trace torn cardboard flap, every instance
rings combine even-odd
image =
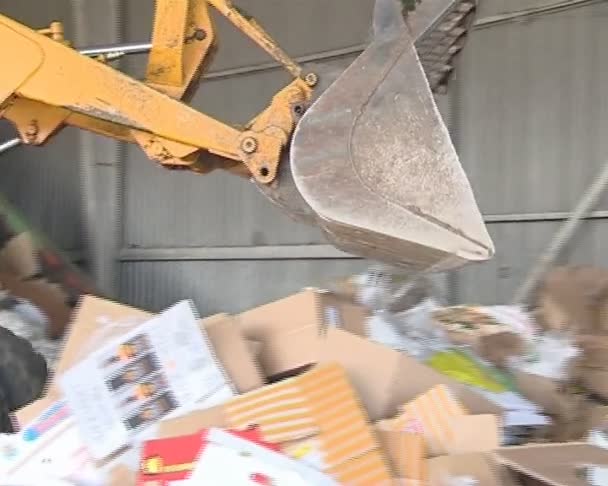
[[[318,313],[317,309],[318,293],[313,290],[306,290],[280,300],[254,308],[238,315],[239,323],[248,339],[264,342],[270,337],[283,333],[287,333],[311,326],[315,326],[318,322]]]
[[[313,363],[315,359],[316,342],[327,328],[339,328],[362,336],[366,334],[367,311],[364,307],[348,302],[329,292],[315,289],[307,289],[288,297],[245,312],[237,317],[246,338],[260,342],[264,349],[260,356],[260,364],[266,376],[272,376]],[[285,346],[291,340],[291,345]]]
[[[608,466],[608,451],[585,443],[565,443],[561,444],[554,444],[532,445],[498,449],[494,454],[498,461],[513,470],[525,476],[538,481],[549,486],[588,486],[588,482],[581,474],[581,468],[588,465],[601,466]]]
[[[539,292],[538,302],[539,312],[539,319],[545,329],[561,331],[569,330],[578,333],[592,333],[601,332],[608,329],[608,323],[605,319],[604,311],[608,298],[608,270],[586,265],[568,266],[552,269],[547,275]]]

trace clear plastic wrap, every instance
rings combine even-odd
[[[418,305],[406,311],[398,313],[393,313],[386,311],[376,311],[368,321],[368,333],[369,339],[394,349],[405,353],[422,361],[426,359],[434,353],[448,349],[450,345],[442,329],[435,325],[432,320],[432,311],[438,307],[433,299],[426,299]]]
[[[355,277],[354,281],[357,288],[356,299],[359,303],[373,310],[380,310],[398,313],[413,308],[425,300],[431,298],[438,300],[436,287],[426,275],[412,275],[396,269],[379,265],[371,267],[365,272]]]

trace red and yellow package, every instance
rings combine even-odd
[[[199,433],[183,436],[146,441],[142,449],[142,457],[136,486],[170,486],[174,482],[187,480],[196,465],[197,459],[203,450],[207,442],[207,429]],[[228,431],[232,434],[277,452],[281,452],[280,446],[263,441],[258,428],[252,428],[242,431]]]

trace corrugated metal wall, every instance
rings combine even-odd
[[[64,249],[75,250],[82,248],[82,230],[80,206],[80,193],[78,155],[76,149],[78,136],[76,130],[65,130],[46,149],[26,148],[16,149],[1,157],[2,171],[0,178],[0,189],[6,197],[29,217],[30,221],[44,229],[57,245]],[[71,13],[69,0],[42,2],[31,1],[17,2],[13,0],[0,0],[0,12],[30,25],[43,27],[56,18],[71,18]],[[0,124],[0,141],[16,136],[14,130],[5,124]],[[3,66],[2,70],[10,69],[10,66]],[[9,45],[1,48],[8,49]]]
[[[563,222],[564,214],[572,210],[585,190],[608,159],[608,99],[605,92],[608,81],[608,15],[608,3],[599,2],[592,5],[474,30],[463,56],[453,97],[453,132],[465,168],[476,192],[481,209],[489,221],[489,228],[497,249],[496,258],[491,262],[459,271],[452,287],[455,301],[491,303],[509,301],[534,262]],[[602,249],[602,243],[608,241],[608,225],[603,218],[586,222],[559,261],[608,265],[608,258]],[[483,0],[478,18],[486,18],[507,10],[506,3],[500,0]],[[509,11],[549,4],[547,0],[508,2]],[[608,196],[604,199],[597,209],[608,210]]]
[[[604,161],[603,127],[608,121],[608,101],[601,90],[608,80],[608,60],[600,47],[608,38],[608,6],[604,3],[474,31],[458,69],[458,77],[448,100],[442,100],[458,147],[497,246],[497,258],[490,263],[462,270],[451,277],[452,300],[489,303],[507,301],[531,264]],[[118,295],[123,300],[155,311],[181,298],[193,298],[203,314],[221,311],[233,312],[289,293],[305,285],[316,285],[364,267],[364,261],[336,258],[316,230],[292,222],[264,200],[251,184],[222,173],[201,177],[163,171],[147,161],[136,147],[127,147],[114,161],[122,191],[117,214],[103,217],[108,228],[116,217],[117,234],[106,238],[110,248],[115,235],[119,238]],[[68,131],[42,150],[19,150],[3,157],[5,167],[0,188],[65,248],[76,249],[83,245],[79,187],[79,137]],[[368,38],[372,0],[240,0],[239,5],[255,16],[291,55],[319,57],[328,51],[356,46]],[[288,79],[280,70],[260,68],[268,58],[222,20],[218,19],[220,50],[214,61],[211,78],[204,83],[193,101],[195,107],[228,122],[241,123],[255,114]],[[73,18],[68,1],[0,0],[0,10],[34,25],[43,25],[56,17]],[[123,41],[148,40],[152,24],[153,0],[119,2]],[[565,258],[581,262],[604,263],[601,243],[608,227],[601,218],[587,223]],[[510,1],[482,0],[478,18],[546,3],[528,0]],[[112,42],[110,26],[93,34],[93,43]],[[142,74],[143,59],[128,60],[124,67],[132,74]],[[110,147],[100,147],[104,157],[117,157]],[[91,25],[103,22],[91,9]],[[103,186],[97,188],[97,198],[104,198]],[[99,6],[100,0],[85,2]]]

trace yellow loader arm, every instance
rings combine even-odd
[[[475,8],[475,0],[407,0],[411,10],[404,19],[403,0],[375,0],[372,41],[351,65],[342,70],[320,65],[308,73],[286,55],[254,20],[246,17],[227,0],[156,0],[156,14],[145,81],[137,81],[106,64],[118,52],[91,49],[77,52],[65,41],[61,24],[55,23],[43,31],[35,31],[0,15],[0,41],[3,65],[11,66],[0,75],[0,115],[14,123],[24,144],[40,145],[66,124],[128,142],[137,143],[149,157],[166,167],[206,173],[219,167],[253,179],[262,193],[296,219],[318,226],[332,244],[350,253],[421,271],[441,271],[490,258],[495,251],[468,181],[433,97],[451,71],[453,56],[462,48],[467,22]],[[199,112],[182,102],[196,85],[216,40],[208,8],[213,7],[291,73],[294,80],[275,95],[267,107],[241,130]],[[0,145],[1,152],[12,143]]]
[[[302,75],[302,71],[253,20],[248,20],[227,0],[157,0],[152,44],[145,82],[140,82],[106,65],[104,57],[90,58],[70,48],[64,40],[61,24],[55,23],[43,31],[34,31],[4,16],[0,16],[0,44],[11,48],[3,51],[3,60],[11,67],[0,75],[0,115],[15,124],[23,142],[39,146],[64,125],[71,125],[117,139],[139,144],[149,157],[166,167],[189,169],[199,172],[208,172],[219,164],[263,183],[271,182],[275,178],[281,153],[312,94],[316,81],[315,74]],[[179,101],[202,72],[201,67],[214,46],[215,32],[209,14],[209,4],[213,7],[285,67],[295,77],[291,83],[275,95],[268,107],[242,130],[238,130],[191,108]],[[204,152],[219,156],[223,159],[199,157]]]

